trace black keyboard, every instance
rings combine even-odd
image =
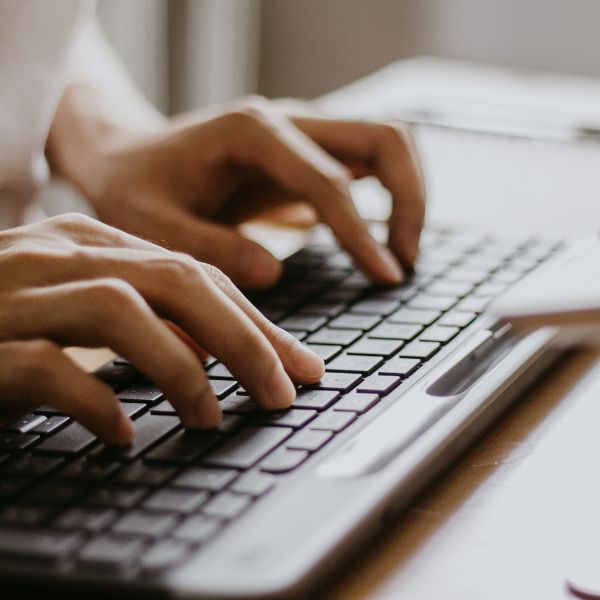
[[[328,236],[316,236],[312,244],[286,260],[283,278],[275,288],[253,298],[263,313],[320,354],[326,362],[326,373],[319,384],[300,388],[292,409],[267,414],[242,390],[225,366],[213,360],[207,363],[208,376],[224,410],[224,421],[212,431],[184,431],[169,400],[126,361],[119,357],[96,373],[111,385],[136,425],[137,435],[133,445],[120,449],[106,447],[84,427],[46,405],[0,431],[0,563],[32,561],[38,568],[61,569],[61,573],[87,571],[132,577],[159,574],[178,566],[297,470],[399,386],[405,385],[427,361],[477,319],[491,299],[551,256],[560,245],[544,241],[503,240],[441,231],[426,231],[415,275],[405,284],[393,289],[373,287]]]

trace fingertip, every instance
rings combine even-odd
[[[114,439],[110,440],[114,445],[121,446],[125,446],[131,444],[135,437],[135,428],[130,418],[123,412],[121,412],[114,433]]]
[[[312,383],[320,380],[325,370],[325,364],[322,358],[299,341],[295,341],[291,354],[292,362],[297,375],[301,378],[303,383]]]
[[[296,390],[289,377],[280,365],[275,368],[267,387],[267,396],[264,404],[265,408],[281,409],[290,407],[293,403],[296,397]]]
[[[391,285],[397,285],[405,281],[406,277],[404,272],[398,260],[387,247],[377,244],[375,250],[377,261],[373,264],[371,273],[374,278],[379,283]]]
[[[270,287],[276,283],[282,274],[282,264],[271,254],[267,250],[256,244],[252,244],[245,248],[240,259],[240,273],[237,279],[240,286],[249,289],[262,289]]]
[[[216,397],[212,392],[204,395],[195,405],[194,409],[183,415],[181,418],[183,424],[186,429],[210,429],[215,427],[221,422],[223,415],[220,405]]]

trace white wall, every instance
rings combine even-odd
[[[600,1],[596,0],[262,0],[262,31],[259,90],[266,95],[296,95],[309,97],[322,93],[367,73],[393,60],[417,54],[429,54],[527,67],[600,75]]]

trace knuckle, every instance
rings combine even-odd
[[[47,222],[50,227],[66,232],[72,232],[94,230],[99,227],[98,221],[91,217],[80,213],[66,213],[52,218],[47,221]]]
[[[268,125],[270,121],[269,116],[269,104],[267,100],[263,98],[253,96],[244,100],[236,106],[233,110],[225,115],[230,124],[237,132],[242,131],[247,129],[254,130],[260,127],[264,127]]]
[[[137,291],[130,285],[121,279],[115,278],[97,279],[84,289],[85,298],[92,310],[113,317],[119,314],[124,310],[135,308],[139,306],[140,297]]]
[[[199,269],[197,261],[187,254],[173,252],[159,260],[158,268],[162,269],[166,272],[166,276],[170,282],[179,283],[185,283],[198,276]]]
[[[383,123],[379,125],[379,130],[382,142],[387,145],[406,148],[413,142],[413,135],[409,125],[405,123],[397,122],[399,123]]]
[[[229,277],[218,268],[213,265],[206,263],[202,263],[202,269],[206,275],[208,279],[216,285],[222,290],[228,293],[230,292],[233,285]]]

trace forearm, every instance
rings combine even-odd
[[[89,175],[99,168],[100,159],[110,146],[127,136],[148,134],[160,129],[166,122],[165,117],[145,100],[133,84],[120,61],[103,37],[96,23],[91,21],[81,33],[74,47],[74,59],[69,75],[69,82],[58,105],[49,134],[46,147],[46,154],[52,171],[68,179],[85,193],[89,194],[90,179]]]

